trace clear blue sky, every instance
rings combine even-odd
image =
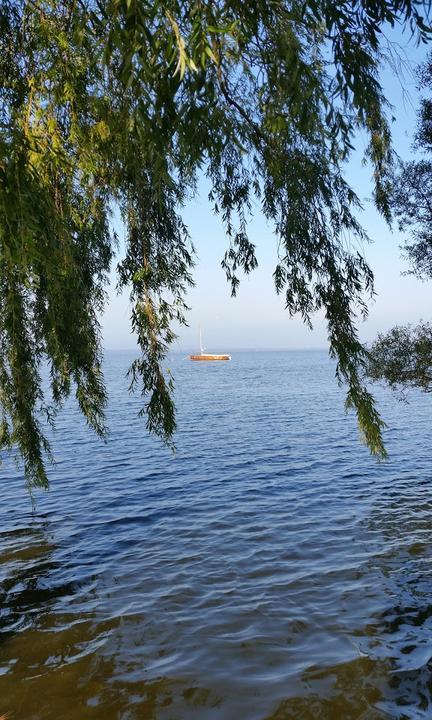
[[[290,319],[284,308],[283,296],[275,296],[272,275],[276,262],[277,239],[258,209],[250,227],[250,238],[256,244],[259,267],[248,277],[243,278],[236,298],[232,299],[220,262],[226,249],[227,243],[220,220],[212,214],[207,198],[208,189],[203,181],[197,198],[186,209],[184,215],[198,255],[195,271],[196,286],[189,292],[188,303],[192,308],[188,316],[189,328],[179,328],[179,338],[173,350],[185,351],[198,348],[199,325],[203,331],[204,345],[208,351],[227,352],[243,348],[272,349],[321,348],[328,346],[325,324],[320,316],[316,316],[313,332],[304,326],[299,318]],[[347,177],[363,202],[364,210],[360,218],[373,243],[364,247],[364,253],[375,274],[377,297],[371,306],[368,319],[358,327],[363,341],[371,341],[378,331],[384,331],[396,323],[417,322],[420,318],[427,319],[432,293],[432,285],[401,274],[407,267],[399,248],[403,238],[396,230],[392,233],[384,221],[375,210],[371,201],[370,167],[363,167],[361,161],[365,140],[359,136],[356,141],[357,151],[347,166]],[[406,70],[401,82],[387,67],[382,74],[384,90],[393,107],[394,120],[392,128],[395,149],[404,160],[412,155],[411,147],[419,98],[414,74]],[[130,331],[130,309],[126,293],[119,297],[115,294],[114,281],[110,289],[110,302],[102,321],[105,348],[110,349],[135,348],[135,341]],[[407,37],[396,33],[391,37],[399,42],[409,65],[413,68],[424,59],[429,49],[424,46],[417,47]]]

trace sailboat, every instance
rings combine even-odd
[[[202,339],[201,328],[200,329],[200,354],[192,355],[189,356],[189,359],[195,361],[224,361],[231,360],[231,356],[228,354],[211,354],[205,353],[202,343]]]

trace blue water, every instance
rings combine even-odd
[[[415,395],[409,404],[397,402],[388,390],[376,389],[380,407],[388,425],[385,437],[390,459],[379,464],[360,442],[354,416],[344,414],[343,396],[334,379],[334,367],[325,352],[312,352],[235,353],[230,363],[191,363],[178,354],[169,359],[176,381],[179,425],[175,456],[145,432],[145,422],[136,418],[142,400],[128,395],[125,373],[133,354],[111,353],[106,358],[106,375],[110,396],[108,443],[102,444],[86,427],[72,402],[60,416],[52,445],[58,464],[50,469],[51,491],[37,493],[33,513],[21,473],[7,458],[4,466],[0,517],[0,712],[10,712],[13,720],[95,719],[232,720],[432,718],[432,510],[430,397]]]

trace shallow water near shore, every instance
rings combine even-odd
[[[234,353],[231,363],[191,363],[178,354],[171,357],[179,411],[176,456],[146,434],[144,421],[136,419],[141,399],[128,396],[125,372],[133,354],[107,353],[106,374],[111,400],[109,411],[110,438],[104,445],[85,427],[73,403],[60,415],[52,446],[58,463],[50,472],[51,490],[37,493],[34,514],[20,473],[7,458],[2,469],[2,497],[0,503],[0,713],[9,712],[14,720],[147,720],[270,720],[426,718],[432,717],[432,540],[431,399],[414,395],[408,405],[398,403],[387,390],[376,391],[388,427],[385,434],[390,460],[379,464],[359,441],[354,415],[344,415],[343,394],[334,380],[334,367],[325,352]]]

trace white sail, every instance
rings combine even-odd
[[[227,354],[220,354],[206,353],[202,341],[202,334],[201,327],[199,327],[200,354],[194,354],[189,356],[189,360],[199,361],[197,360],[207,361],[216,360],[231,360],[231,356]]]

